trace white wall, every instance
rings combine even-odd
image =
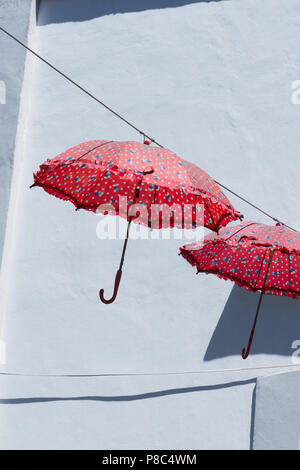
[[[258,297],[212,276],[196,276],[194,270],[177,255],[181,241],[130,241],[122,282],[117,301],[108,307],[98,301],[98,289],[103,286],[109,296],[121,251],[122,241],[99,241],[96,236],[97,217],[90,213],[75,212],[72,205],[51,197],[38,188],[28,189],[32,181],[32,173],[45,158],[51,157],[77,143],[91,139],[140,140],[138,135],[44,65],[32,59],[31,98],[24,128],[25,142],[17,150],[23,165],[15,195],[15,228],[5,249],[12,248],[12,254],[6,262],[10,269],[9,287],[4,298],[7,363],[2,370],[29,372],[83,373],[94,372],[156,372],[249,367],[291,363],[291,343],[300,336],[299,303],[292,299],[265,297],[251,356],[244,362],[240,355],[242,347],[246,345]],[[206,2],[179,2],[177,7],[150,9],[149,2],[139,1],[139,11],[128,1],[128,12],[117,13],[120,2],[114,2],[114,10],[108,12],[106,3],[101,17],[101,2],[72,0],[41,1],[39,21],[30,42],[32,47],[97,96],[166,146],[202,167],[215,178],[295,227],[300,227],[300,217],[296,207],[300,196],[299,175],[300,107],[291,103],[291,84],[300,75],[300,59],[298,51],[300,5],[298,1],[257,0]],[[178,376],[87,379],[1,378],[1,448],[249,448],[251,437],[252,396],[257,372],[250,372]],[[248,218],[268,223],[268,219],[234,198],[230,199]]]
[[[300,373],[288,373],[258,379],[257,384],[255,398],[255,425],[253,443],[253,448],[257,450],[300,450],[300,412],[299,408],[300,402],[299,392],[300,380]]]
[[[1,31],[0,34],[0,184],[0,263],[1,263],[3,243],[4,243],[6,222],[14,152],[19,110],[21,92],[24,74],[24,68],[26,52],[15,43]],[[11,30],[12,28],[20,40],[26,42],[27,38],[29,23],[31,0],[0,0],[0,22],[2,27]]]

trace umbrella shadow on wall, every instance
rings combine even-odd
[[[292,347],[293,342],[300,339],[300,322],[299,301],[286,297],[271,295],[264,295],[252,347],[251,354],[270,354],[287,356],[291,356],[294,351]],[[235,355],[240,355],[243,347],[247,347],[248,340],[252,325],[259,297],[259,293],[249,292],[242,288],[234,285],[208,347],[204,357],[205,362],[219,358]]]
[[[92,0],[85,0],[83,8],[82,0],[59,0],[49,2],[49,0],[40,0],[38,4],[38,25],[42,25],[72,21],[84,21],[107,15],[122,13],[137,12],[148,10],[152,10],[168,8],[174,8],[197,3],[206,3],[223,1],[225,0],[125,0],[116,0],[112,2],[111,0],[103,0],[99,2]]]

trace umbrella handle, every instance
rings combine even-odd
[[[112,304],[116,298],[118,291],[122,275],[122,267],[124,262],[125,254],[127,246],[129,236],[130,226],[134,216],[130,216],[128,222],[126,237],[124,241],[123,249],[120,262],[119,268],[116,274],[114,286],[114,291],[112,296],[108,301],[104,297],[104,289],[99,290],[99,296],[101,301],[106,304]],[[140,186],[142,179],[136,184],[135,191],[133,201],[133,206],[139,196]],[[151,166],[143,171],[143,176],[155,172]]]
[[[99,295],[100,299],[103,303],[108,304],[113,303],[116,298],[118,292],[119,286],[121,279],[122,275],[122,271],[123,270],[119,269],[116,274],[114,286],[114,291],[112,297],[108,300],[107,301],[104,297],[104,289],[102,289],[99,291]]]
[[[247,350],[244,348],[243,347],[242,354],[242,358],[245,359],[247,358],[250,352],[251,347],[255,331],[255,328],[253,328],[250,335],[248,343]]]
[[[248,343],[247,349],[246,351],[243,347],[242,354],[242,358],[245,359],[248,357],[251,347],[255,331],[257,320],[261,305],[263,296],[265,291],[267,279],[269,271],[274,254],[275,249],[271,250],[270,251],[270,252],[268,264],[264,280],[262,289],[260,294],[259,301],[258,303],[254,321],[250,335]]]

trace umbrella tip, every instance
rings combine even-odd
[[[144,145],[150,145],[150,143],[151,143],[149,139],[144,135],[144,137],[143,141]]]

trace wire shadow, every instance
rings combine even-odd
[[[251,383],[256,383],[256,378],[252,378],[246,380],[230,382],[223,384],[210,385],[168,389],[159,391],[143,393],[143,394],[116,396],[85,396],[63,397],[39,397],[17,398],[4,398],[0,399],[0,405],[11,405],[35,403],[53,402],[62,401],[88,401],[111,402],[125,402],[149,399],[172,395],[190,393],[205,391],[224,389],[243,385],[247,385]]]
[[[37,0],[38,25],[43,25],[55,23],[87,21],[102,16],[113,14],[133,12],[139,12],[152,9],[150,10],[169,8],[173,8],[196,3],[205,3],[225,1],[226,0],[113,0],[85,0],[84,2],[81,0]]]
[[[272,354],[289,356],[293,353],[292,344],[295,340],[300,339],[300,320],[299,301],[284,296],[264,295],[251,351],[251,354]],[[259,296],[259,293],[249,292],[242,288],[234,285],[209,344],[204,357],[204,361],[208,361],[233,355],[240,355],[243,347],[246,347],[253,321]]]

